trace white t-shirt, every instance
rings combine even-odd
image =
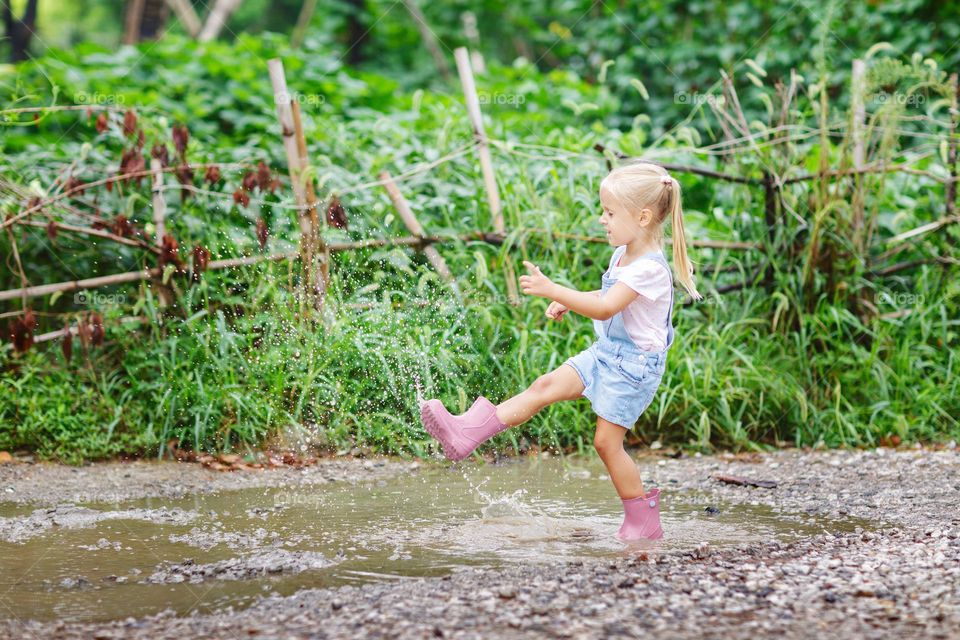
[[[638,297],[621,311],[626,332],[639,349],[650,351],[661,351],[666,348],[667,332],[666,322],[670,309],[671,292],[673,288],[672,275],[662,264],[649,258],[639,258],[626,265],[619,264],[627,248],[624,244],[615,249],[611,262],[610,274],[638,293]]]

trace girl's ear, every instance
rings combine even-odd
[[[641,227],[645,227],[649,225],[653,219],[653,212],[648,208],[643,208],[636,217],[636,220]]]

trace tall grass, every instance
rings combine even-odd
[[[0,351],[0,449],[30,448],[45,457],[72,461],[131,452],[162,455],[171,439],[193,449],[243,449],[274,441],[294,447],[369,448],[388,453],[424,455],[435,445],[418,424],[417,387],[462,412],[479,393],[499,402],[591,344],[593,324],[581,317],[549,322],[542,299],[527,299],[514,308],[506,300],[506,255],[537,262],[552,279],[579,289],[596,289],[612,248],[528,232],[533,227],[590,235],[598,231],[597,187],[606,170],[603,156],[591,156],[594,143],[753,176],[772,170],[787,176],[850,163],[850,140],[841,135],[737,154],[721,161],[695,148],[710,127],[678,126],[647,149],[648,130],[640,117],[629,132],[604,128],[603,117],[615,110],[604,87],[590,87],[571,74],[542,75],[522,66],[496,69],[483,81],[490,92],[514,90],[512,82],[536,86],[527,101],[514,110],[491,106],[493,138],[565,148],[576,155],[558,159],[550,149],[524,155],[495,150],[509,236],[501,247],[475,241],[439,244],[463,295],[453,296],[420,256],[406,249],[378,249],[335,254],[327,320],[322,325],[299,317],[290,265],[274,263],[206,273],[196,285],[177,284],[177,306],[162,308],[148,285],[119,290],[119,302],[102,307],[109,330],[104,348],[78,351],[67,364],[54,345],[17,355]],[[760,273],[746,288],[676,310],[677,335],[661,388],[636,430],[642,441],[660,440],[695,449],[754,449],[774,445],[870,446],[894,435],[906,442],[960,438],[957,365],[958,286],[952,268],[924,266],[882,279],[869,266],[883,244],[852,241],[850,193],[859,189],[873,233],[882,240],[929,221],[942,207],[942,185],[920,175],[878,175],[855,183],[845,179],[801,183],[782,190],[771,230],[762,189],[682,174],[689,238],[765,241],[766,252],[737,254],[707,249],[694,251],[703,292]],[[326,230],[330,241],[405,234],[381,190],[349,191],[385,167],[398,174],[468,143],[471,130],[456,94],[393,94],[369,76],[332,83],[299,61],[304,89],[322,90],[329,100],[305,122],[321,187],[344,192],[351,230]],[[202,99],[190,161],[267,159],[282,167],[267,85],[240,65],[222,68],[223,44],[197,53],[200,68],[212,68],[246,89],[222,98],[234,121],[218,129]],[[185,246],[204,244],[219,258],[260,251],[251,227],[261,215],[272,231],[266,251],[291,250],[296,240],[296,221],[277,193],[258,206],[236,207],[216,197],[196,196],[182,203],[170,192],[170,230]],[[478,166],[465,156],[401,186],[429,234],[491,228]],[[141,252],[59,236],[51,247],[42,230],[29,229],[17,239],[27,270],[38,283],[150,265]],[[12,129],[4,171],[10,181],[49,183],[74,159],[83,158],[84,180],[105,170],[126,141],[116,130],[101,134],[88,149],[84,136],[68,137],[52,148],[34,149],[23,131]],[[571,451],[590,447],[595,423],[583,399],[550,406],[527,424],[499,435],[492,445],[520,451],[532,443]],[[876,118],[876,161],[909,162],[931,173],[945,170],[938,158],[888,137],[910,114],[888,109]],[[130,186],[101,196],[104,210],[150,221],[149,197]],[[823,89],[809,91],[789,109],[791,126],[836,125],[824,107]],[[902,258],[954,255],[951,245],[935,234],[907,248]],[[84,310],[66,298],[36,300],[37,309],[59,320]],[[145,56],[132,94],[141,98],[157,88],[149,72],[160,60]],[[873,79],[876,86],[894,75],[909,84],[928,71],[915,62]],[[552,97],[557,92],[570,102],[597,105],[588,116],[561,113]],[[776,94],[766,86],[742,97],[761,113]],[[60,115],[41,135],[56,141],[69,133]],[[117,81],[76,62],[107,93]],[[131,313],[148,317],[143,327],[119,326],[112,320]],[[199,96],[212,95],[214,82],[196,70]],[[194,67],[189,49],[164,75]],[[159,121],[142,116],[151,134],[167,135]],[[18,287],[12,272],[0,274],[0,282]],[[240,177],[228,175],[226,194]]]

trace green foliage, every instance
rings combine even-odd
[[[582,289],[595,289],[610,247],[528,231],[534,227],[578,235],[597,235],[597,187],[607,165],[593,145],[760,179],[771,170],[786,178],[849,163],[851,142],[844,133],[849,80],[821,50],[826,77],[801,81],[789,115],[790,145],[766,144],[777,135],[776,66],[762,58],[728,65],[758,144],[721,158],[708,147],[724,137],[706,105],[682,105],[682,119],[656,96],[684,90],[681,82],[622,72],[625,64],[608,65],[606,83],[571,69],[543,71],[524,59],[477,77],[510,234],[502,248],[469,240],[438,245],[458,280],[461,298],[447,291],[420,256],[406,249],[384,248],[334,254],[328,324],[324,328],[300,318],[291,264],[275,263],[205,273],[197,285],[174,277],[175,306],[162,307],[149,286],[106,288],[94,307],[106,316],[107,344],[98,348],[76,347],[71,363],[64,362],[53,343],[20,355],[0,350],[0,449],[26,447],[67,462],[131,452],[162,454],[171,438],[194,449],[243,449],[276,438],[299,444],[425,455],[429,439],[419,426],[416,389],[463,411],[478,393],[499,401],[590,344],[593,326],[582,319],[548,322],[541,299],[506,304],[506,255],[536,261],[555,281]],[[682,174],[688,237],[772,243],[770,254],[694,250],[702,292],[760,274],[754,287],[679,309],[674,317],[679,337],[654,404],[638,425],[639,434],[697,448],[756,448],[773,444],[867,446],[895,433],[905,441],[958,438],[956,370],[958,299],[950,272],[930,266],[880,279],[869,267],[885,240],[931,221],[943,207],[943,184],[919,175],[893,174],[830,183],[800,182],[783,191],[775,228],[768,228],[763,189]],[[184,122],[190,129],[189,163],[219,162],[223,178],[182,199],[177,187],[165,192],[168,231],[181,243],[181,258],[201,244],[217,259],[258,253],[255,222],[262,217],[270,231],[265,252],[293,251],[299,235],[286,180],[276,193],[255,193],[248,207],[232,201],[245,173],[262,159],[280,176],[285,164],[265,60],[282,56],[289,84],[303,108],[311,161],[323,198],[338,193],[348,212],[350,231],[326,228],[325,239],[336,242],[407,234],[381,188],[360,189],[384,168],[397,177],[462,150],[473,138],[457,85],[409,92],[403,78],[345,66],[323,41],[309,38],[302,52],[290,52],[281,36],[240,36],[235,43],[194,44],[176,37],[115,52],[87,44],[20,66],[0,87],[15,106],[46,105],[54,93],[74,105],[106,102],[119,108],[101,134],[83,111],[9,116],[0,133],[3,214],[23,208],[23,193],[48,197],[68,175],[88,183],[116,173],[122,153],[136,143],[122,132],[122,110],[134,108],[147,145],[170,144],[170,127]],[[942,176],[945,167],[926,141],[890,131],[930,133],[923,123],[949,121],[943,72],[922,59],[905,61],[879,52],[870,59],[869,95],[924,95],[923,102],[870,102],[870,140],[877,159]],[[428,233],[445,235],[492,228],[474,154],[464,154],[400,184]],[[157,257],[140,249],[61,233],[51,241],[40,228],[17,227],[17,244],[32,284],[155,267]],[[494,444],[522,450],[530,440],[558,448],[584,447],[594,433],[587,402],[554,404],[524,426],[502,434]],[[153,223],[148,183],[93,190],[69,204],[111,219],[121,213],[149,234]],[[90,305],[67,295],[32,300],[46,332],[84,315]],[[876,243],[860,249],[852,239],[850,196],[860,184]],[[911,245],[899,259],[951,255],[949,245],[933,241]],[[560,24],[546,28],[564,42],[560,55],[578,56]],[[10,261],[0,275],[2,289],[21,286]],[[822,138],[809,134],[823,120],[837,134]],[[145,315],[144,326],[117,324],[123,315]],[[4,233],[0,246],[5,262],[11,246]],[[52,206],[49,216],[73,215]],[[607,9],[597,20],[617,20]]]

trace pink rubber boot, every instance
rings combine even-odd
[[[452,461],[459,461],[467,457],[481,444],[500,432],[508,428],[496,415],[496,406],[485,397],[480,396],[464,414],[457,416],[450,414],[439,400],[433,398],[421,406],[421,416],[425,429],[442,444],[445,456]]]
[[[663,537],[663,531],[661,525],[659,509],[660,499],[660,488],[655,488],[646,495],[631,499],[622,500],[625,513],[625,517],[616,537],[622,540],[633,540],[644,539],[655,540]]]

